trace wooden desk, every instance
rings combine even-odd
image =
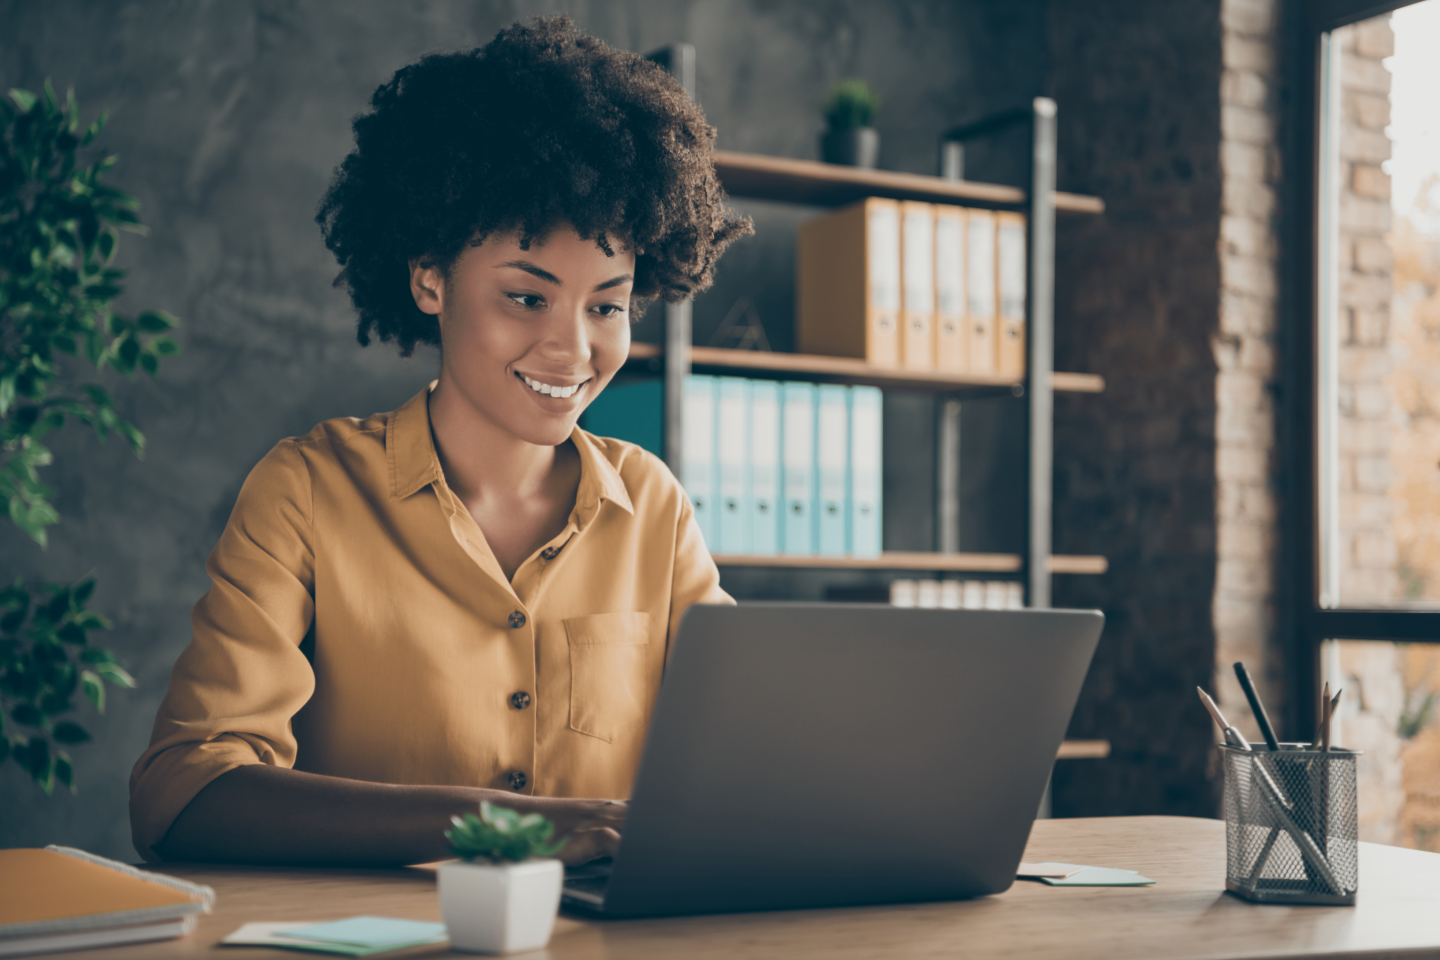
[[[548,950],[523,957],[646,960],[653,958],[818,958],[1003,957],[1054,960],[1126,960],[1132,958],[1351,957],[1440,956],[1440,855],[1361,843],[1360,901],[1354,908],[1257,906],[1223,894],[1225,831],[1219,820],[1145,817],[1037,821],[1025,858],[1137,869],[1159,883],[1146,888],[1055,888],[1023,880],[1002,895],[965,902],[634,921],[588,922],[561,916]],[[164,871],[215,887],[218,907],[187,940],[47,956],[116,960],[205,957],[222,960],[263,957],[284,959],[288,954],[255,948],[213,948],[218,940],[247,921],[326,920],[367,913],[425,920],[440,920],[432,874],[422,869],[388,871],[233,869],[174,867]],[[386,955],[427,958],[472,956],[433,947]]]

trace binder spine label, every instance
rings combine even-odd
[[[757,381],[751,383],[750,422],[750,524],[748,533],[751,553],[761,555],[773,555],[780,552],[780,507],[781,447],[779,386],[772,382]]]
[[[784,389],[782,435],[783,459],[784,520],[782,526],[782,551],[787,554],[808,555],[815,553],[815,533],[814,524],[816,489],[814,465],[815,439],[815,388],[812,384],[786,383]]]
[[[869,315],[867,358],[874,363],[893,365],[899,363],[901,297],[901,233],[898,203],[869,201],[866,211],[866,269],[868,292],[867,311]]]
[[[998,223],[998,252],[999,306],[1000,318],[998,351],[1000,372],[1020,377],[1025,373],[1026,257],[1025,219],[1019,214],[1001,214]]]
[[[749,382],[743,379],[726,377],[718,381],[717,423],[718,457],[717,536],[718,552],[729,554],[750,553],[749,537],[748,470]]]
[[[882,434],[882,393],[877,387],[854,387],[851,391],[850,440],[850,475],[851,481],[850,504],[850,552],[856,556],[879,556],[882,545],[882,497],[883,459]]]
[[[907,202],[902,205],[903,226],[902,255],[903,283],[901,349],[903,366],[917,368],[930,368],[934,366],[933,321],[935,306],[934,264],[934,212],[929,204]]]
[[[824,555],[843,555],[849,551],[847,540],[848,515],[847,496],[847,476],[849,463],[848,392],[844,386],[824,385],[819,388],[818,397],[816,462],[818,467],[819,507],[817,520],[818,536],[817,553]]]
[[[964,238],[964,215],[960,208],[937,208],[935,231],[936,347],[936,367],[945,371],[962,373],[967,371],[966,360],[968,337],[965,325],[966,302]]]
[[[969,371],[973,373],[993,373],[997,362],[995,330],[996,298],[996,236],[994,214],[982,211],[970,211],[968,216],[966,285],[968,293],[969,359]]]

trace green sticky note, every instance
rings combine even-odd
[[[221,945],[276,947],[291,950],[316,952],[351,957],[366,957],[408,947],[442,942],[445,938],[443,924],[426,924],[431,928],[440,927],[440,936],[431,936],[404,942],[380,942],[373,945],[363,945],[322,940],[309,940],[288,936],[290,932],[323,925],[300,923],[251,922],[246,924],[223,939]]]
[[[421,942],[436,942],[446,939],[446,929],[443,923],[424,922],[371,916],[358,916],[342,920],[286,930],[278,934],[288,938],[334,943],[365,948],[389,948]]]
[[[1039,878],[1042,882],[1054,886],[1142,886],[1154,884],[1156,881],[1145,877],[1134,871],[1120,869],[1086,866],[1080,872],[1065,878]]]

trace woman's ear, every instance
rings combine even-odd
[[[410,261],[410,287],[415,304],[422,312],[439,317],[443,310],[444,278],[440,270],[432,264],[428,266],[419,261]]]

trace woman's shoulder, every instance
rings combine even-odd
[[[365,417],[338,417],[321,421],[303,434],[285,437],[276,442],[253,469],[251,477],[279,480],[283,477],[312,481],[337,469],[345,474],[385,472],[386,461],[387,433],[401,410],[377,413]]]

